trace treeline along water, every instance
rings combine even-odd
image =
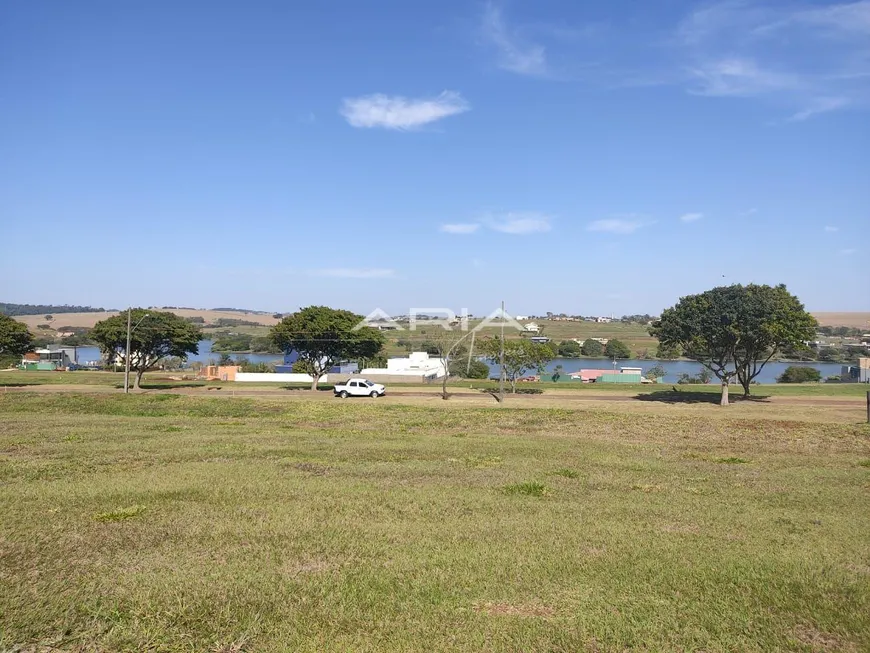
[[[616,361],[616,369],[623,367],[640,367],[644,374],[655,365],[660,365],[667,371],[663,381],[669,383],[676,383],[682,373],[697,376],[701,368],[701,364],[690,361],[665,361],[629,359]],[[766,366],[756,380],[760,383],[773,383],[790,364],[817,368],[824,377],[840,375],[842,366],[838,363],[804,362],[797,363],[770,362]],[[613,361],[605,359],[556,358],[547,366],[545,376],[552,375],[557,366],[562,365],[562,374],[568,374],[584,369],[614,369]],[[190,361],[208,362],[217,360],[221,354],[211,351],[211,340],[204,340],[199,342],[199,354],[189,357]],[[243,357],[254,363],[274,364],[282,361],[282,356],[277,354],[237,354],[233,357]],[[79,364],[100,360],[100,353],[97,347],[80,347],[76,350]],[[496,365],[490,365],[491,376],[498,376],[498,369]]]

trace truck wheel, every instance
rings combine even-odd
[[[343,399],[345,399],[349,396],[347,391],[342,391],[339,393],[339,397]]]
[[[379,393],[376,391],[372,391],[370,395],[371,397],[371,398],[375,399],[379,397]]]

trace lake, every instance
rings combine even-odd
[[[671,361],[639,360],[616,360],[616,369],[623,367],[641,367],[644,374],[657,364],[662,366],[666,372],[664,383],[676,383],[680,375],[685,373],[695,377],[702,367],[699,363],[690,361]],[[775,383],[777,378],[788,366],[795,365],[817,368],[821,373],[823,378],[840,375],[842,365],[838,363],[821,363],[817,362],[797,363],[789,363],[771,362],[764,366],[762,371],[755,380],[760,383]],[[584,369],[615,369],[612,361],[605,359],[576,359],[556,358],[546,368],[546,372],[551,374],[557,365],[562,365],[564,375]],[[498,365],[490,365],[491,376],[498,376]]]
[[[685,373],[696,376],[701,368],[700,364],[689,361],[671,361],[637,360],[616,360],[616,367],[641,367],[644,373],[659,363],[667,372],[663,380],[667,383],[675,383],[681,374]],[[766,365],[756,380],[760,383],[775,383],[778,376],[790,365],[813,367],[819,370],[824,378],[831,376],[840,375],[842,366],[838,363],[785,363],[771,362]],[[551,374],[557,365],[562,365],[564,375],[583,369],[613,369],[613,363],[605,359],[575,359],[557,358],[547,366],[546,371]],[[189,357],[190,361],[207,362],[218,359],[220,354],[211,352],[212,341],[204,340],[199,342],[199,354]],[[233,354],[234,357],[244,357],[253,363],[281,363],[284,357],[278,354]],[[98,347],[78,347],[77,352],[78,364],[85,364],[90,361],[97,361],[101,359]],[[490,364],[491,376],[498,376],[498,367]]]
[[[215,363],[219,358],[221,353],[216,353],[211,350],[212,340],[203,340],[199,342],[199,353],[188,357],[188,361],[198,361],[204,363],[208,363],[212,359]],[[251,363],[258,363],[262,362],[271,364],[283,362],[283,355],[279,354],[231,354],[234,358],[239,357],[247,358]],[[83,365],[89,362],[101,360],[101,355],[98,347],[77,347],[77,360],[78,364]]]

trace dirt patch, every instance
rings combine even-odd
[[[848,652],[858,651],[853,643],[846,641],[835,635],[821,631],[811,626],[801,624],[794,629],[794,636],[800,643],[811,648],[814,653],[843,652]]]
[[[286,575],[295,577],[296,576],[322,573],[334,569],[338,568],[339,565],[322,558],[308,558],[304,559],[291,560],[285,563],[282,569]]]
[[[512,604],[501,602],[487,602],[474,605],[474,611],[483,613],[494,616],[511,616],[522,617],[549,618],[555,616],[555,609],[551,607],[538,604]]]
[[[696,534],[700,533],[700,527],[694,524],[687,524],[673,523],[663,525],[660,529],[662,532],[676,534]]]

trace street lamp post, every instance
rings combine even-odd
[[[131,353],[131,341],[132,333],[145,318],[149,317],[149,314],[143,315],[141,319],[137,322],[135,326],[131,326],[132,316],[132,307],[128,308],[126,341],[125,360],[124,389],[124,393],[128,395],[129,391],[130,359]]]
[[[131,325],[132,313],[132,307],[128,307],[127,324],[125,357],[124,389],[125,394],[129,393],[130,356],[131,346],[131,341],[132,329]]]

